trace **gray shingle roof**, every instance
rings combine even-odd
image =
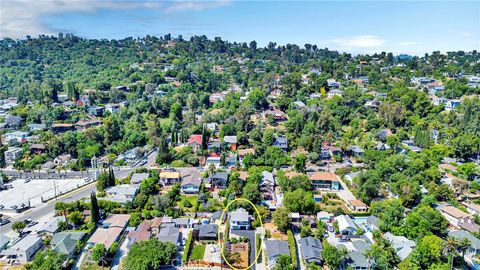
[[[178,228],[177,228],[173,226],[169,226],[165,227],[162,227],[157,236],[157,239],[162,242],[169,242],[175,245],[178,243],[180,233]]]
[[[288,242],[283,240],[265,240],[267,256],[270,257],[275,257],[281,255],[290,255],[290,251],[289,249]]]
[[[55,252],[64,254],[68,255],[72,254],[75,250],[77,242],[78,241],[82,239],[86,234],[87,233],[79,232],[61,232],[54,235],[50,243],[53,247],[53,249]]]
[[[131,178],[130,183],[133,184],[139,184],[144,180],[149,177],[149,174],[147,173],[134,173]]]
[[[214,224],[204,224],[206,225],[202,225],[198,226],[199,232],[199,237],[202,238],[206,237],[211,238],[217,237],[218,229],[218,225]]]
[[[318,260],[322,260],[322,256],[321,254],[323,249],[321,241],[319,239],[309,236],[311,237],[308,237],[302,238],[300,242],[302,254],[305,260],[313,260],[311,259]]]

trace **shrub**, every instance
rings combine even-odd
[[[192,231],[190,231],[187,239],[183,255],[182,256],[182,262],[184,263],[188,261],[190,251],[192,244]]]
[[[297,267],[297,263],[296,248],[296,244],[295,239],[291,230],[288,230],[287,233],[289,246],[290,252],[290,256],[292,260],[292,265],[295,270]]]

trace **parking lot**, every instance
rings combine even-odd
[[[3,205],[3,209],[0,209],[0,211],[12,210],[15,206],[19,207],[23,204],[28,205],[29,201],[31,206],[35,206],[42,203],[42,197],[44,200],[53,198],[55,194],[63,194],[79,187],[85,184],[85,179],[67,179],[55,180],[51,179],[45,180],[32,180],[26,183],[25,179],[18,179],[10,183],[14,187],[7,190],[0,191],[0,205]]]

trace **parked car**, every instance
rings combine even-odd
[[[6,225],[6,224],[10,223],[10,220],[5,219],[1,219],[3,220],[0,220],[0,226]]]
[[[32,179],[28,178],[24,180],[24,183],[27,183],[31,181],[31,180]]]

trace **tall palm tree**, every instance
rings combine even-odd
[[[467,250],[468,250],[471,245],[471,243],[470,239],[466,238],[464,238],[459,241],[458,242],[458,250],[460,251],[462,258],[463,262],[465,262],[465,254]]]
[[[443,255],[448,257],[449,259],[450,269],[453,269],[453,259],[457,252],[458,246],[458,240],[452,237],[447,237],[447,238],[442,247],[442,253]]]

